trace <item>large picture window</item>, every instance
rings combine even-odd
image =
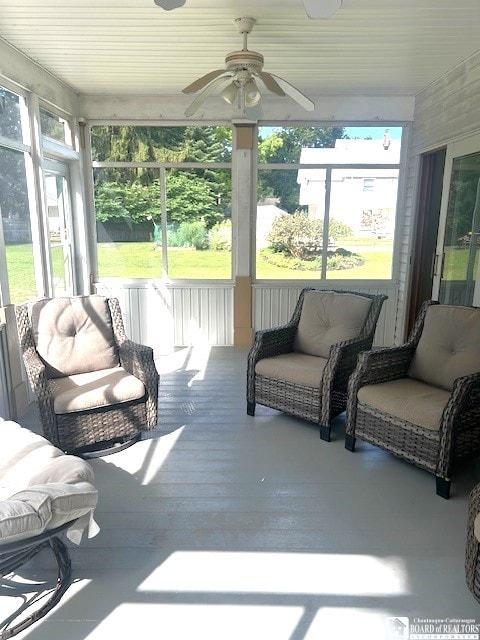
[[[260,127],[258,144],[259,154],[256,238],[256,279],[390,279],[392,275],[393,247],[400,154],[401,128],[338,128],[294,127],[284,128]]]
[[[9,295],[9,302],[14,303],[21,303],[36,295],[36,285],[28,190],[26,165],[27,149],[23,142],[24,134],[25,104],[23,98],[0,86],[0,134],[5,140],[5,144],[0,146],[0,212],[3,237]],[[5,297],[4,291],[1,299]]]
[[[0,147],[0,205],[4,238],[10,296],[10,302],[17,304],[36,296],[36,287],[33,246],[32,239],[24,153],[6,148]]]
[[[231,216],[231,129],[224,127],[165,127],[97,126],[92,128],[92,156],[94,160],[94,189],[97,235],[98,277],[194,279],[228,279],[232,278],[231,255],[232,239]]]

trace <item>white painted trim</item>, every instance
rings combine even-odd
[[[413,120],[415,98],[411,96],[312,96],[315,106],[315,111],[307,112],[290,100],[279,100],[275,97],[266,95],[262,99],[263,118],[261,122],[292,123],[314,122],[318,126],[341,126],[340,123],[373,123],[380,125],[393,122],[408,122]],[[79,113],[89,120],[137,121],[137,123],[147,122],[151,124],[158,122],[169,123],[188,122],[192,124],[203,122],[222,123],[230,123],[232,118],[231,110],[217,97],[210,98],[196,115],[195,120],[188,121],[183,115],[191,100],[191,96],[156,96],[94,95],[84,94],[79,97]]]

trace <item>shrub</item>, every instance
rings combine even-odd
[[[273,221],[271,229],[267,237],[271,250],[277,253],[281,253],[303,260],[314,260],[322,253],[323,235],[323,221],[318,219],[310,219],[306,213],[298,212],[294,214],[284,214],[278,217]],[[342,222],[332,219],[329,225],[329,233],[331,238],[336,239],[353,235],[352,229]]]
[[[293,214],[283,214],[279,216],[273,221],[271,229],[267,237],[270,247],[272,251],[303,260],[313,260],[321,253],[322,247],[322,232],[323,226],[322,221],[309,219],[307,214],[300,212]]]
[[[174,246],[193,247],[198,250],[203,250],[208,248],[208,235],[205,223],[201,221],[196,221],[194,222],[182,222],[179,226],[175,236],[176,245],[172,245]]]
[[[350,237],[353,236],[353,230],[346,224],[340,221],[333,219],[331,219],[329,223],[329,235],[335,239],[346,237]]]
[[[232,247],[232,225],[230,220],[225,220],[219,223],[218,223],[209,231],[208,236],[209,248],[218,251],[231,251]]]
[[[265,261],[278,267],[302,271],[319,271],[321,268],[322,260],[321,256],[311,260],[303,260],[275,252],[268,248],[261,250],[260,254]],[[327,271],[349,269],[364,264],[364,259],[359,255],[343,249],[338,249],[335,251],[327,251]]]

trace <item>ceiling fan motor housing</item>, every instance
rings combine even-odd
[[[264,58],[262,54],[254,51],[243,50],[229,53],[225,58],[225,65],[227,70],[232,71],[237,71],[243,69],[250,71],[261,71],[264,64]]]

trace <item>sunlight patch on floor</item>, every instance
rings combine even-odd
[[[141,604],[132,605],[126,604],[121,605],[96,628],[87,638],[91,640],[110,638],[126,638],[132,631],[135,638],[160,638],[164,636],[171,640],[265,640],[269,638],[276,640],[290,640],[295,629],[303,614],[303,607],[297,606],[222,605],[214,604],[156,604],[155,605]]]
[[[154,479],[172,451],[183,432],[185,425],[181,425],[174,431],[167,434],[163,434],[161,438],[149,439],[136,443],[130,448],[103,459],[101,464],[111,464],[124,471],[130,474],[143,486],[150,484]]]
[[[392,616],[392,612],[381,610],[339,607],[322,607],[316,614],[305,635],[303,640],[317,640],[324,638],[330,640],[344,640],[348,639],[363,640],[385,640],[390,637],[387,633],[388,618]]]
[[[315,594],[370,596],[403,595],[409,592],[406,568],[402,559],[393,557],[384,558],[367,555],[343,554],[320,554],[272,552],[213,552],[176,551],[138,587],[138,591],[166,592],[191,592]]]
[[[195,382],[199,381],[204,379],[211,351],[211,345],[206,341],[204,341],[196,344],[194,349],[190,352],[186,368],[188,370],[196,370],[197,372],[188,383],[189,388]]]

